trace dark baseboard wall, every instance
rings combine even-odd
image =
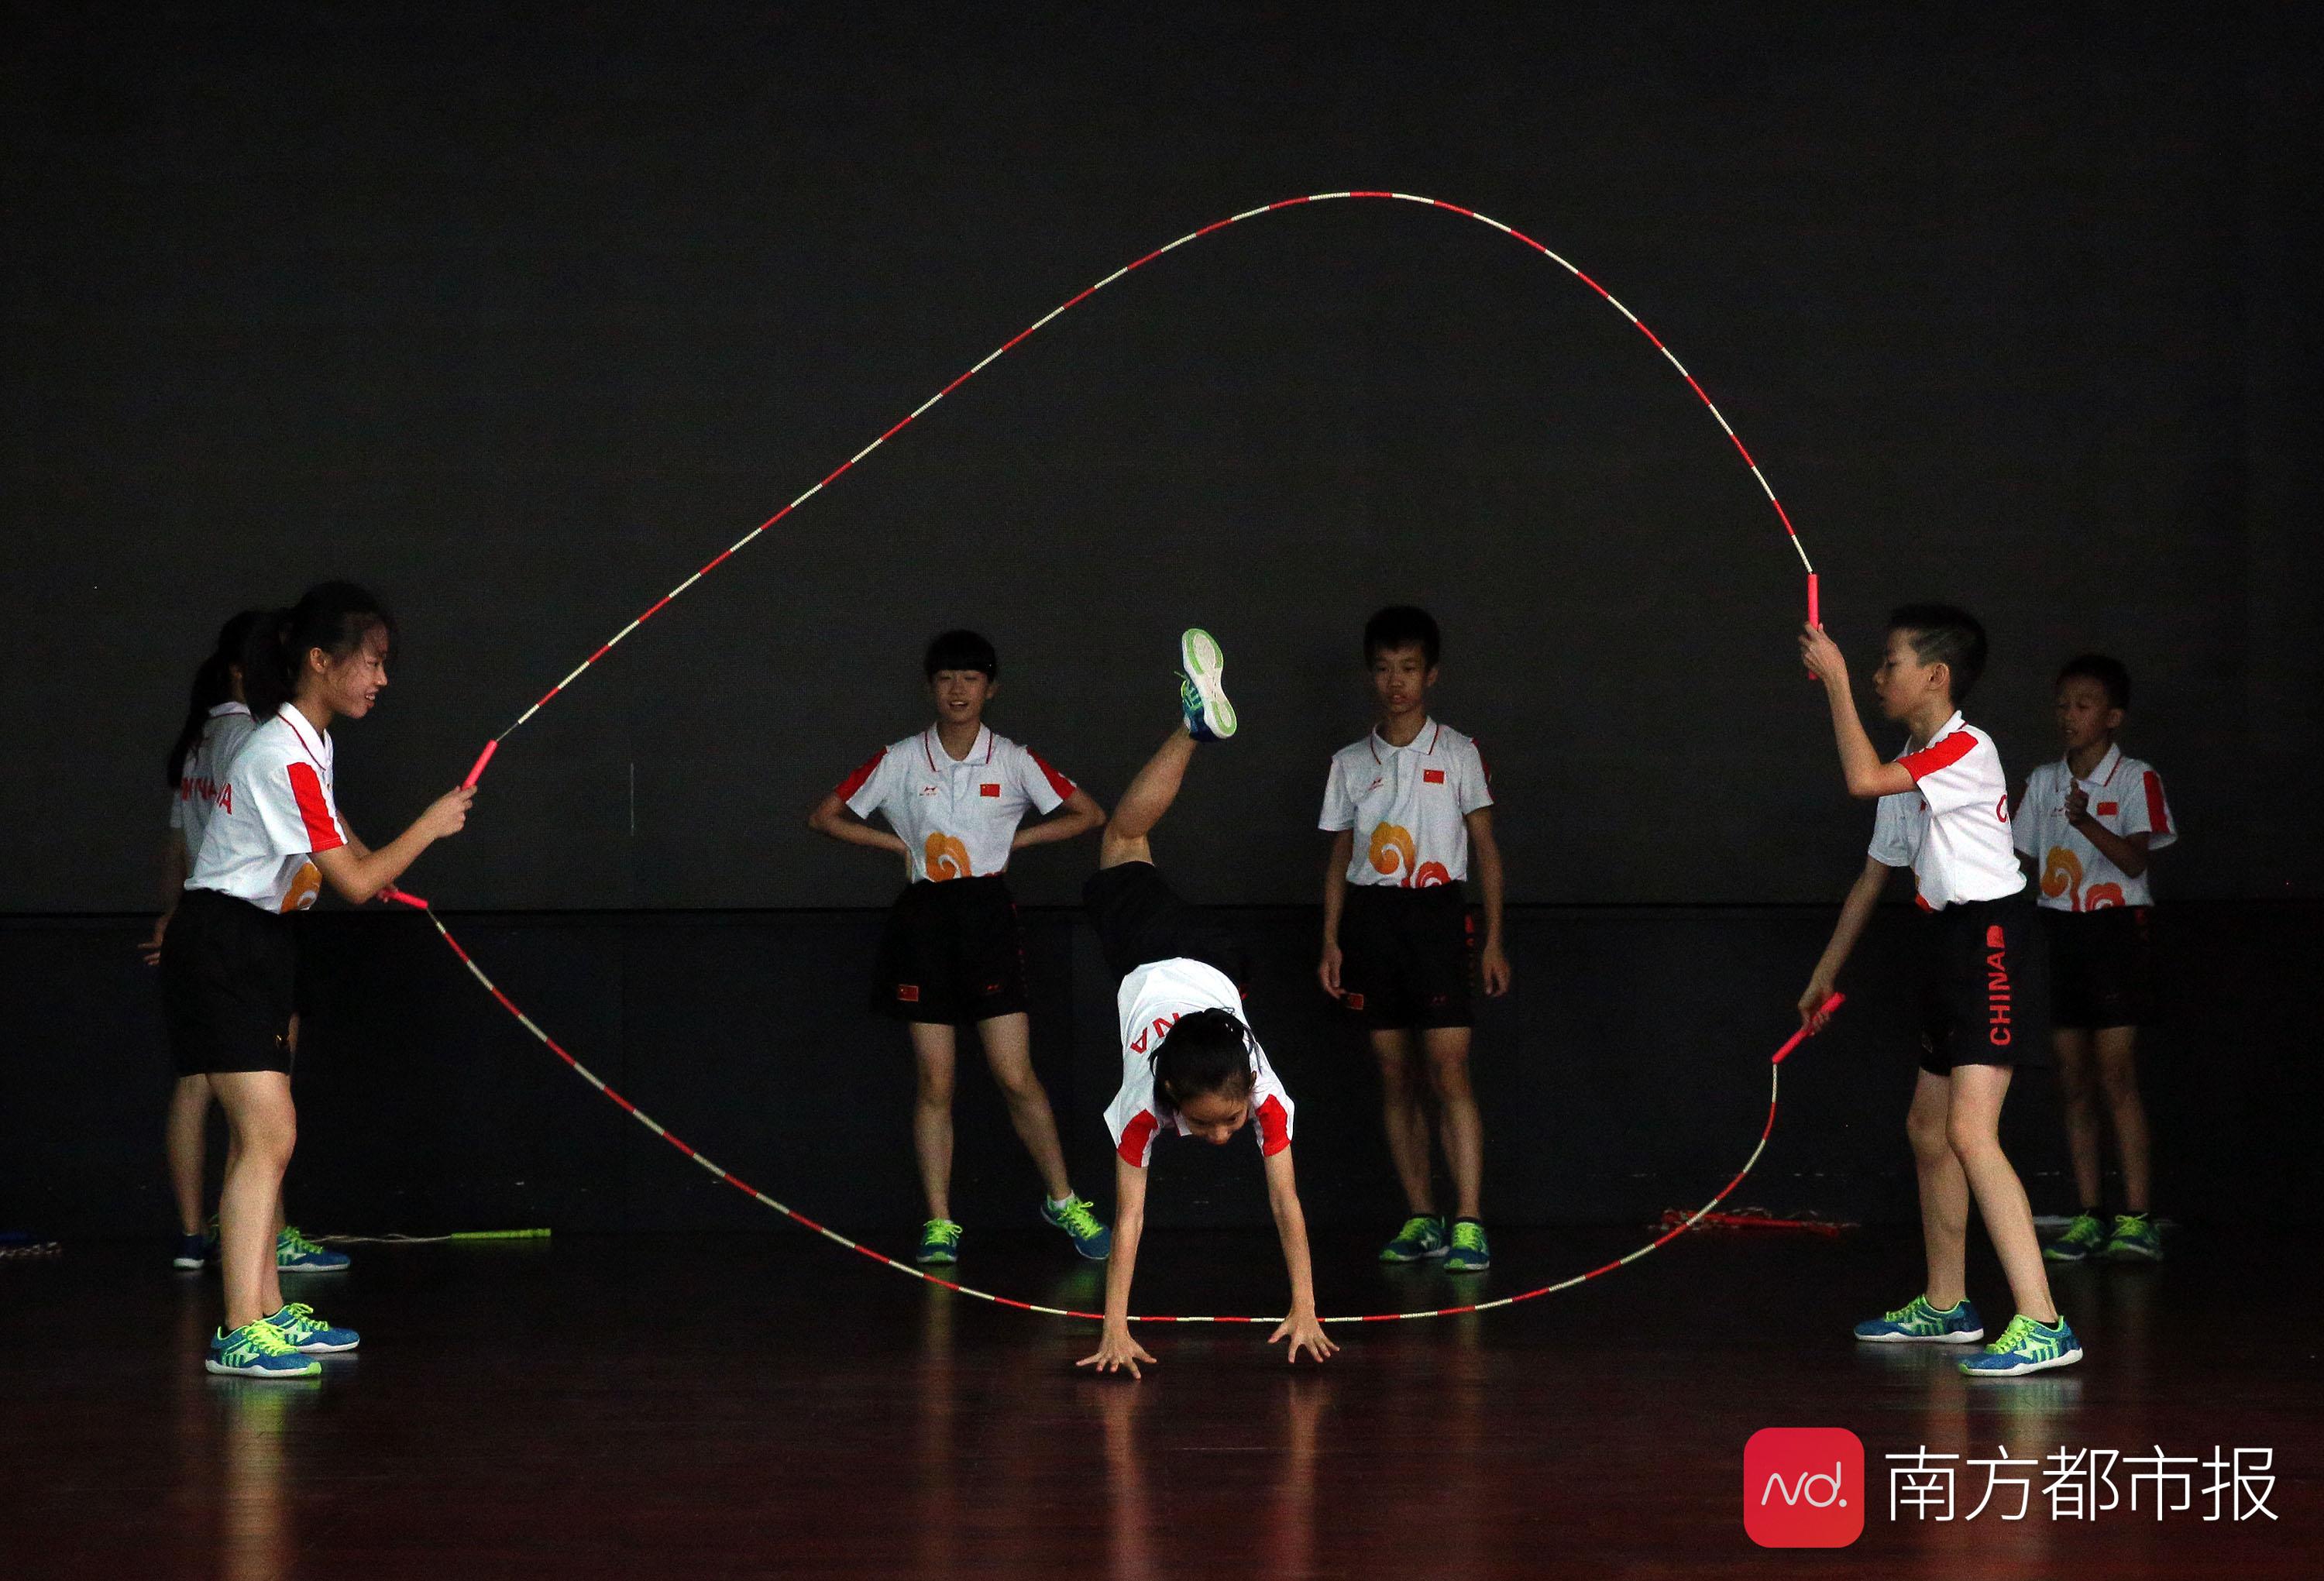
[[[880,914],[835,912],[475,915],[447,919],[490,974],[578,1059],[702,1152],[802,1212],[891,1244],[921,1217],[910,1153],[911,1059],[902,1029],[869,1013],[865,987]],[[296,1218],[318,1233],[545,1227],[566,1232],[786,1229],[779,1218],[716,1182],[584,1084],[489,999],[417,915],[327,912],[306,919],[309,1023],[296,1083],[302,1130],[290,1184]],[[1480,1011],[1474,1068],[1488,1134],[1488,1218],[1509,1225],[1644,1221],[1706,1199],[1747,1157],[1766,1116],[1768,1052],[1796,1021],[1791,1007],[1831,923],[1830,908],[1518,908],[1509,920],[1515,991]],[[171,1218],[160,1143],[171,1075],[152,975],[135,957],[145,917],[0,918],[0,1227],[95,1239],[166,1234]],[[2313,1130],[2324,1075],[2301,982],[2324,943],[2324,905],[2196,903],[2162,912],[2169,1021],[2142,1048],[2162,1210],[2194,1220],[2314,1196],[2324,1181]],[[1783,1108],[1767,1153],[1734,1202],[1865,1222],[1910,1222],[1914,1184],[1901,1126],[1915,1069],[1903,917],[1882,917],[1844,983],[1851,1001],[1830,1032],[1785,1065]],[[1251,1019],[1297,1103],[1296,1158],[1309,1217],[1321,1226],[1389,1226],[1401,1210],[1380,1137],[1373,1056],[1314,985],[1314,914],[1284,907],[1236,911],[1259,957]],[[1076,913],[1026,912],[1036,1062],[1053,1101],[1077,1189],[1110,1205],[1112,1165],[1102,1115],[1118,1080],[1110,982]],[[970,1034],[962,1034],[954,1215],[975,1227],[1028,1226],[1039,1190]],[[1161,1225],[1264,1224],[1257,1149],[1166,1140],[1157,1156],[1150,1212]],[[2054,1074],[2024,1071],[2013,1090],[2004,1135],[2040,1213],[2072,1206]]]

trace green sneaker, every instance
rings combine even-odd
[[[2083,1350],[2062,1313],[2054,1326],[2045,1325],[2021,1314],[2014,1317],[1998,1339],[1959,1364],[1960,1372],[1969,1376],[2011,1376],[2071,1365],[2082,1359]]]
[[[2160,1261],[2163,1255],[2161,1242],[2149,1214],[2122,1214],[2116,1216],[2111,1234],[2098,1255],[2108,1260],[2138,1261]]]
[[[943,1218],[932,1218],[925,1223],[922,1236],[914,1261],[922,1265],[949,1265],[956,1263],[963,1230],[959,1223]]]
[[[1855,1337],[1863,1342],[1887,1344],[1971,1344],[1984,1339],[1982,1322],[1973,1304],[1965,1299],[1947,1310],[1936,1310],[1924,1295],[1917,1296],[1904,1308],[1886,1312],[1882,1318],[1866,1320],[1854,1326]]]
[[[1039,1211],[1044,1222],[1065,1231],[1080,1255],[1090,1260],[1104,1260],[1111,1253],[1111,1230],[1096,1218],[1092,1202],[1076,1198],[1061,1202],[1045,1198]]]
[[[331,1324],[317,1315],[311,1303],[291,1302],[264,1320],[295,1350],[307,1355],[337,1354],[355,1350],[361,1340],[357,1331]]]
[[[262,1319],[228,1331],[215,1331],[205,1363],[205,1370],[211,1374],[279,1380],[318,1376],[321,1372],[321,1364],[300,1353],[272,1324]]]
[[[1478,1220],[1464,1218],[1453,1221],[1451,1232],[1451,1242],[1444,1264],[1445,1271],[1456,1273],[1474,1273],[1485,1271],[1490,1264],[1490,1254],[1484,1227]]]
[[[1398,1232],[1379,1252],[1379,1260],[1384,1263],[1403,1264],[1444,1257],[1448,1250],[1443,1220],[1436,1216],[1416,1215],[1406,1219]]]
[[[278,1272],[316,1273],[346,1272],[351,1263],[347,1255],[326,1248],[306,1236],[294,1226],[286,1226],[279,1235],[276,1248],[276,1265]]]
[[[2097,1254],[2107,1240],[2106,1230],[2095,1215],[2084,1213],[2077,1216],[2059,1236],[2043,1248],[2043,1255],[2046,1261],[2061,1264],[2079,1264]]]

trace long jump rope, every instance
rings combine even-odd
[[[1284,210],[1316,203],[1343,200],[1384,200],[1412,204],[1474,220],[1522,243],[1587,286],[1644,336],[1685,381],[1731,443],[1767,500],[1806,573],[1808,620],[1812,626],[1820,618],[1817,574],[1779,499],[1725,416],[1663,340],[1603,286],[1545,244],[1488,216],[1440,199],[1388,191],[1343,191],[1289,198],[1235,214],[1173,240],[1086,287],[1010,338],[785,506],[702,565],[606,640],[484,746],[463,784],[474,787],[502,743],[639,628],[750,543],[774,527],[1001,356],[1086,299],[1167,254],[1229,226]],[[486,975],[425,899],[392,888],[384,897],[420,910],[466,970],[521,1026],[620,1109],[724,1183],[843,1247],[922,1282],[995,1304],[1047,1316],[1102,1321],[1102,1314],[1046,1305],[987,1292],[943,1278],[862,1245],[766,1194],[697,1151],[606,1083],[557,1042]],[[1845,1001],[1836,992],[1770,1056],[1770,1103],[1761,1134],[1742,1168],[1702,1208],[1628,1255],[1572,1277],[1492,1301],[1424,1310],[1333,1316],[1320,1320],[1331,1324],[1395,1321],[1462,1315],[1505,1308],[1578,1286],[1641,1259],[1712,1213],[1754,1168],[1772,1135],[1779,1101],[1781,1063]],[[1194,1324],[1272,1324],[1281,1317],[1148,1315],[1132,1315],[1131,1322]]]

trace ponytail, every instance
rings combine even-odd
[[[348,582],[327,582],[309,589],[296,605],[267,615],[253,624],[243,649],[244,687],[254,718],[261,723],[274,717],[293,700],[308,653],[320,648],[336,661],[353,654],[370,632],[379,629],[392,638],[396,623],[385,606],[365,589]]]
[[[253,631],[267,624],[272,618],[271,611],[245,611],[228,620],[218,631],[212,650],[198,668],[193,680],[186,716],[165,764],[165,782],[173,792],[180,787],[186,759],[198,743],[212,710],[234,698],[234,668],[244,665],[245,648]]]

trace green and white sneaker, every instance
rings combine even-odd
[[[2083,1350],[2062,1313],[2054,1326],[2045,1325],[2021,1314],[2014,1317],[1998,1340],[1960,1363],[1960,1371],[1971,1377],[2012,1376],[2072,1365],[2082,1359]]]
[[[1490,1268],[1490,1256],[1489,1244],[1484,1227],[1475,1219],[1461,1218],[1453,1221],[1451,1228],[1450,1244],[1444,1264],[1445,1271],[1454,1273],[1480,1273]]]
[[[1187,732],[1197,741],[1217,741],[1234,736],[1238,727],[1236,712],[1222,690],[1223,651],[1215,639],[1201,628],[1189,628],[1181,634],[1182,669],[1181,706]]]
[[[1449,1248],[1443,1220],[1439,1216],[1416,1215],[1407,1218],[1395,1236],[1382,1247],[1378,1258],[1381,1263],[1404,1264],[1445,1257]]]
[[[1039,1210],[1043,1222],[1065,1231],[1080,1255],[1090,1260],[1103,1260],[1111,1255],[1111,1232],[1107,1226],[1096,1218],[1093,1203],[1076,1197],[1060,1201],[1045,1198]]]
[[[2079,1264],[2098,1254],[2107,1240],[2106,1229],[2096,1215],[2085,1213],[2077,1215],[2061,1235],[2043,1249],[2044,1260],[2060,1264]]]
[[[210,1374],[275,1380],[318,1376],[322,1370],[319,1362],[300,1353],[271,1322],[262,1320],[240,1327],[230,1332],[215,1330],[204,1367]]]
[[[2149,1214],[2121,1214],[2115,1217],[2112,1232],[2098,1255],[2108,1260],[2129,1261],[2160,1261],[2163,1255],[2160,1238]]]
[[[925,1222],[922,1236],[914,1261],[920,1265],[949,1265],[956,1264],[963,1230],[959,1223],[943,1218],[932,1218]]]
[[[287,1226],[280,1232],[276,1246],[276,1266],[279,1273],[321,1273],[345,1272],[351,1264],[347,1255],[324,1247],[305,1236],[296,1226]]]
[[[291,1301],[264,1321],[278,1331],[293,1349],[306,1355],[338,1354],[355,1350],[361,1339],[356,1330],[332,1325],[318,1316],[310,1303]]]
[[[1904,1308],[1887,1312],[1882,1317],[1856,1324],[1853,1334],[1860,1342],[1890,1344],[1916,1343],[1962,1345],[1982,1341],[1985,1333],[1977,1310],[1965,1299],[1944,1311],[1933,1308],[1923,1294],[1916,1297]]]

